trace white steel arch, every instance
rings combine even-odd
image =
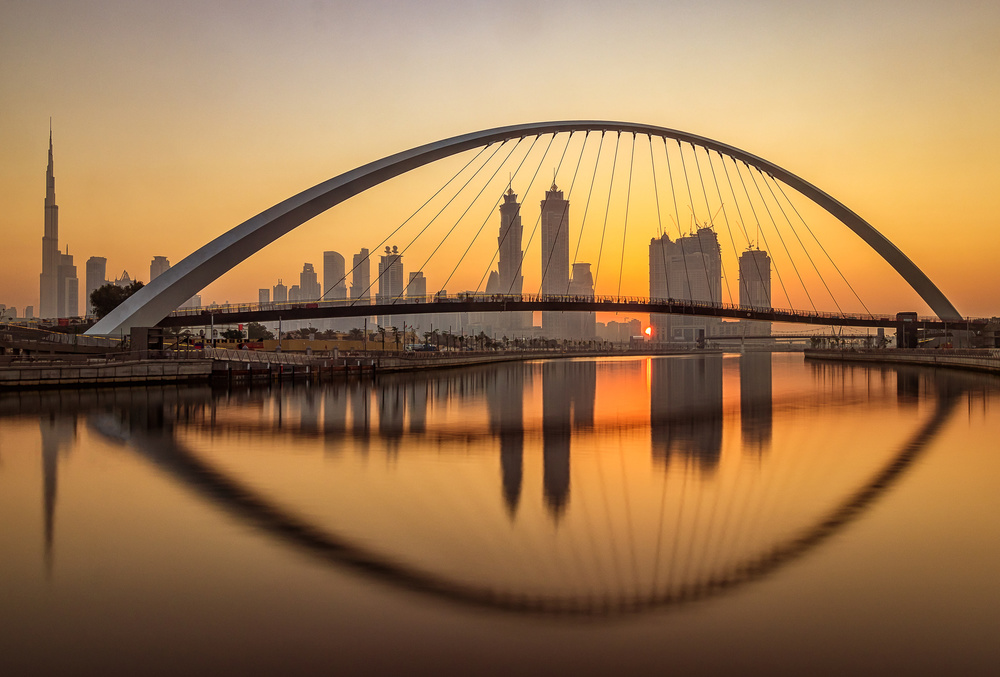
[[[623,122],[585,120],[530,123],[501,127],[474,132],[427,144],[374,161],[312,187],[262,212],[207,243],[151,282],[94,325],[87,333],[93,335],[116,335],[135,326],[153,326],[193,295],[256,252],[310,219],[357,194],[411,170],[464,151],[515,138],[542,134],[584,131],[631,133],[668,138],[713,150],[757,168],[794,189],[835,217],[859,236],[892,266],[942,320],[960,320],[961,315],[946,297],[914,263],[870,224],[834,198],[807,181],[762,158],[712,139],[665,127]]]

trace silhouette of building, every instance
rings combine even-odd
[[[79,316],[79,293],[78,288],[79,284],[76,267],[67,247],[67,252],[60,255],[57,277],[58,283],[57,297],[58,313],[59,317],[74,317]]]
[[[486,288],[488,294],[519,295],[523,293],[523,259],[524,253],[522,249],[523,231],[521,215],[521,205],[517,200],[517,196],[509,186],[500,206],[500,224],[498,236],[498,271],[492,271]],[[516,312],[514,313],[499,313],[491,318],[494,329],[502,334],[516,334],[532,326],[531,312]]]
[[[742,253],[739,260],[739,289],[740,305],[757,309],[772,309],[771,282],[771,259],[765,251],[751,247]],[[745,328],[745,335],[764,336],[771,335],[771,322],[743,321]]]
[[[258,291],[258,303],[263,304],[270,303],[270,298],[271,290],[267,288],[260,288]]]
[[[154,280],[155,278],[169,270],[170,266],[169,260],[164,256],[154,256],[150,265],[150,281]]]
[[[564,295],[568,293],[570,281],[568,228],[569,220],[569,202],[563,198],[563,193],[554,182],[541,203],[541,269],[542,277],[541,290],[543,295]],[[567,335],[563,312],[556,311],[542,311],[542,333],[549,338],[563,338]]]
[[[378,303],[390,303],[401,297],[404,291],[404,269],[402,259],[402,255],[398,253],[397,247],[386,246],[384,254],[380,258],[378,272],[378,291],[376,296]],[[395,321],[392,316],[379,316],[379,325],[383,327],[390,327]]]
[[[124,288],[130,286],[133,282],[133,281],[127,270],[123,270],[121,275],[115,279],[114,284],[120,288]]]
[[[304,263],[302,272],[300,274],[298,289],[298,300],[303,301],[316,301],[320,299],[323,292],[312,263]]]
[[[283,284],[281,279],[279,279],[277,284],[273,288],[273,301],[276,303],[284,303],[288,301],[288,288]]]
[[[708,226],[697,229],[695,233],[681,237],[674,241],[665,233],[658,238],[651,239],[649,248],[650,298],[694,301],[705,303],[722,303],[721,270],[721,251],[716,233]],[[674,342],[693,343],[719,331],[722,322],[717,318],[682,315],[651,314],[652,340],[656,342]]]
[[[568,337],[578,340],[588,340],[596,338],[596,312],[573,312],[566,313],[564,321]],[[589,263],[573,263],[573,273],[569,288],[569,295],[579,297],[594,297],[594,282]]]
[[[58,207],[56,203],[53,153],[52,132],[50,126],[50,138],[46,176],[46,190],[44,206],[44,228],[42,242],[42,268],[40,276],[40,298],[39,311],[41,317],[46,318],[63,316],[58,300],[60,295],[59,268],[62,263],[62,254],[59,249],[58,234]]]
[[[323,290],[322,299],[327,300],[343,300],[347,298],[347,287],[345,271],[345,258],[336,251],[325,251],[323,255]]]
[[[359,253],[353,255],[352,278],[350,293],[351,299],[368,299],[371,297],[370,290],[371,286],[370,273],[370,256],[368,248],[362,248]]]
[[[86,263],[86,276],[85,280],[86,286],[85,304],[88,314],[92,313],[92,309],[90,301],[91,295],[95,290],[108,283],[106,276],[106,271],[107,259],[104,257],[98,257],[94,256],[89,258]]]

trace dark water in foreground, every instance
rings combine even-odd
[[[0,674],[877,674],[994,674],[1000,662],[1000,379],[975,374],[804,363],[800,355],[745,355],[533,362],[339,384],[227,392],[170,388],[33,393],[0,398]]]

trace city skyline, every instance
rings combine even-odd
[[[24,64],[0,80],[5,99],[12,102],[10,124],[0,131],[7,149],[0,181],[5,194],[14,196],[3,218],[13,261],[0,275],[4,304],[37,307],[41,185],[38,172],[50,114],[54,119],[60,163],[60,237],[79,258],[98,253],[118,269],[142,270],[154,253],[177,262],[208,239],[305,187],[365,162],[427,141],[493,125],[532,120],[585,117],[635,120],[703,133],[760,154],[811,180],[872,223],[927,272],[965,315],[994,315],[1000,303],[991,280],[989,253],[998,247],[992,162],[1000,143],[987,114],[1000,99],[1000,88],[990,74],[998,51],[992,36],[1000,22],[998,8],[966,5],[946,11],[933,3],[841,8],[800,5],[795,11],[718,2],[699,7],[640,5],[615,14],[590,4],[579,7],[556,41],[561,52],[531,31],[504,31],[503,70],[558,52],[566,70],[556,98],[536,95],[553,87],[553,80],[528,68],[516,96],[502,106],[481,107],[500,68],[493,45],[481,56],[470,54],[470,72],[449,70],[443,57],[469,49],[461,37],[451,37],[419,55],[404,71],[447,75],[424,92],[395,77],[377,88],[367,83],[387,57],[366,51],[350,78],[307,62],[305,70],[345,93],[351,105],[331,107],[342,98],[315,94],[291,109],[280,100],[253,112],[242,104],[251,91],[302,86],[300,79],[283,85],[273,69],[257,78],[254,55],[214,67],[195,83],[191,97],[212,91],[215,105],[186,107],[199,113],[180,117],[158,97],[141,97],[173,46],[173,36],[154,41],[151,58],[137,58],[128,71],[114,65],[113,54],[130,51],[157,21],[173,26],[175,36],[193,26],[165,14],[127,12],[107,48],[94,53],[77,47],[108,18],[80,16],[72,5],[12,9],[0,48],[7,63]],[[315,41],[361,25],[363,14],[289,11],[278,20],[261,5],[249,5],[245,22],[228,25],[217,11],[200,7],[199,21],[222,28],[223,40],[251,44],[259,37],[301,34]],[[266,273],[266,259],[302,260],[301,249],[322,249],[320,231],[355,227],[360,206],[322,217],[204,290],[205,299],[221,301],[244,297]],[[657,41],[630,40],[621,57],[580,48],[598,34],[616,41],[635,26],[636,12],[648,17],[637,39],[659,21],[677,27],[679,39],[666,48]],[[393,27],[423,20],[434,34],[458,36],[474,22],[469,11],[448,12],[437,2],[441,23],[375,8]],[[101,73],[106,89],[125,103],[110,114],[85,86],[89,78],[70,79],[75,62],[85,75]],[[709,24],[722,38],[713,54],[692,61],[685,56],[697,52],[689,38]],[[432,114],[405,123],[394,102],[416,96]],[[879,305],[889,311],[917,305],[906,292],[880,291]],[[182,58],[214,63],[215,43],[197,38]],[[749,115],[722,109],[710,100],[720,88],[731,91]],[[182,90],[189,77],[178,74],[161,83],[163,97]],[[673,91],[655,92],[638,84],[668,79]],[[958,223],[964,238],[943,238],[942,226]],[[589,95],[595,82],[604,82],[610,96]],[[490,8],[509,27],[508,5]],[[768,38],[769,50],[751,49],[762,32]],[[821,27],[825,38],[817,43],[802,40]],[[295,56],[280,50],[271,54],[287,65]],[[971,252],[961,243],[971,236],[981,245]],[[23,57],[29,50],[47,55],[39,62]],[[409,36],[388,53],[413,44]],[[356,38],[341,49],[360,49]]]

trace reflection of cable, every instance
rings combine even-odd
[[[707,598],[760,579],[811,550],[858,517],[902,477],[948,420],[958,401],[957,393],[945,392],[937,399],[935,412],[874,477],[830,512],[820,522],[760,556],[739,562],[723,572],[662,593],[655,590],[642,597],[607,596],[594,598],[511,593],[471,584],[454,582],[365,549],[337,535],[321,529],[264,498],[253,489],[230,478],[170,437],[136,433],[130,440],[137,450],[215,503],[283,541],[339,566],[344,566],[394,586],[464,604],[517,613],[606,617],[633,614]],[[131,424],[137,429],[150,418],[140,416]]]

